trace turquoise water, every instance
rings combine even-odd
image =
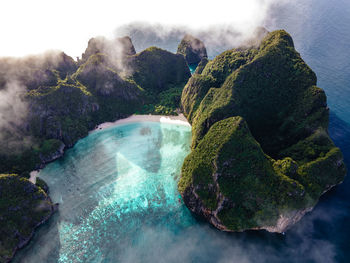
[[[64,158],[50,164],[40,172],[39,177],[43,179],[48,183],[53,201],[59,203],[59,212],[40,243],[34,244],[33,254],[29,249],[23,259],[27,262],[113,262],[121,259],[126,248],[144,246],[145,233],[165,227],[169,231],[176,231],[194,224],[194,220],[185,207],[177,190],[177,183],[183,160],[190,150],[191,131],[190,127],[178,125],[150,122],[141,122],[118,126],[95,132],[80,141],[71,149],[66,152]]]
[[[151,130],[159,131],[160,139],[155,134],[140,137],[136,127],[133,132],[122,132],[117,128],[96,133],[82,140],[61,159],[49,165],[40,175],[54,181],[58,188],[51,187],[51,195],[57,200],[62,200],[59,211],[48,224],[42,226],[31,244],[19,253],[14,262],[202,262],[349,262],[350,254],[350,180],[348,176],[342,184],[323,196],[315,209],[283,235],[271,234],[264,231],[227,234],[216,230],[206,224],[192,218],[179,199],[177,194],[170,189],[176,190],[177,160],[183,159],[188,150],[190,136],[188,128],[171,125],[159,126],[155,123],[151,124]],[[275,8],[270,17],[273,25],[269,26],[269,30],[283,28],[292,34],[297,49],[305,60],[317,74],[319,86],[326,91],[331,114],[329,131],[336,144],[342,149],[347,166],[350,167],[350,33],[350,0],[295,0]],[[165,163],[164,151],[168,147],[173,148],[169,167],[174,167],[173,174],[160,175]],[[130,174],[130,185],[125,181],[125,197],[121,194],[117,168]],[[182,130],[180,138],[176,135],[166,136],[163,127],[167,130],[178,129]],[[161,142],[170,142],[159,151],[155,146]],[[161,190],[161,201],[154,190],[157,184]],[[112,199],[128,200],[123,206]],[[142,147],[136,147],[136,141],[143,138]],[[145,200],[151,196],[155,202],[150,205]],[[131,185],[138,188],[140,195],[132,190]],[[124,212],[118,216],[116,206]],[[181,144],[184,152],[176,152]],[[140,197],[139,202],[133,202],[135,197]],[[132,176],[136,171],[141,173],[137,176]]]
[[[198,65],[199,64],[189,64],[188,66],[190,70],[191,74],[194,74],[195,71]]]

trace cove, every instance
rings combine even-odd
[[[324,195],[315,209],[283,235],[269,233],[265,231],[249,231],[241,233],[224,233],[194,218],[183,204],[177,191],[177,182],[183,160],[189,152],[191,139],[190,127],[186,126],[156,122],[139,122],[124,124],[96,131],[80,141],[72,148],[66,151],[64,157],[48,165],[39,174],[50,186],[50,195],[54,201],[60,203],[59,211],[44,225],[39,228],[30,244],[18,252],[13,261],[17,263],[58,262],[137,262],[280,262],[335,262],[334,258],[343,259],[348,256],[347,251],[348,215],[343,207],[348,206],[348,180],[334,190]],[[350,126],[331,113],[330,132],[336,144],[346,146],[350,133]],[[345,160],[349,163],[350,150],[343,146]]]
[[[139,122],[119,125],[91,133],[66,152],[64,157],[50,164],[39,173],[39,177],[46,181],[50,189],[50,195],[54,202],[59,202],[59,211],[44,230],[40,230],[40,239],[33,241],[29,249],[18,258],[25,258],[25,262],[115,262],[123,259],[125,249],[140,246],[147,246],[147,241],[143,238],[151,232],[160,233],[163,226],[170,231],[175,231],[193,224],[194,220],[183,203],[177,189],[177,183],[183,161],[190,150],[191,130],[189,126],[155,122]]]

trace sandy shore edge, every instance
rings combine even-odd
[[[141,122],[143,121],[148,122],[156,122],[172,124],[181,125],[191,127],[191,126],[183,114],[179,114],[178,116],[153,115],[152,115],[148,115],[133,115],[127,118],[116,120],[118,121],[111,122],[107,122],[100,124],[94,129],[89,132],[89,134],[98,131],[108,128],[123,124]],[[30,172],[30,176],[29,181],[30,181],[34,184],[36,184],[36,179],[38,176],[41,169],[37,170],[33,170],[35,171]]]
[[[172,124],[181,125],[191,127],[191,126],[183,114],[176,116],[153,115],[133,115],[127,118],[116,120],[118,121],[112,122],[107,122],[100,124],[94,129],[89,132],[89,134],[98,131],[115,126],[123,124],[139,122],[156,122]]]

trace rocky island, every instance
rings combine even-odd
[[[186,204],[191,211],[205,218],[217,228],[227,231],[242,231],[250,229],[265,229],[272,232],[283,232],[313,208],[322,194],[343,181],[346,171],[341,152],[333,143],[328,135],[328,124],[329,112],[324,91],[316,86],[316,75],[305,63],[295,50],[292,38],[283,29],[267,34],[258,48],[235,49],[224,52],[208,63],[200,74],[194,74],[188,82],[182,93],[181,104],[185,115],[192,124],[192,151],[183,164],[179,190]]]
[[[346,172],[341,153],[328,136],[328,112],[325,93],[316,86],[316,75],[305,63],[294,49],[293,40],[284,30],[268,33],[258,46],[245,47],[226,51],[212,60],[208,60],[204,43],[188,34],[180,43],[177,55],[153,46],[136,54],[130,38],[126,37],[113,40],[102,38],[92,38],[81,58],[76,61],[62,52],[20,59],[3,58],[0,65],[0,91],[8,91],[15,88],[24,108],[18,122],[11,122],[1,127],[0,172],[0,262],[8,262],[16,251],[29,241],[35,228],[46,221],[57,208],[49,199],[47,186],[40,178],[35,185],[28,180],[30,171],[40,168],[63,155],[64,149],[72,147],[78,140],[99,124],[127,117],[135,113],[174,115],[181,109],[192,126],[192,151],[184,161],[178,188],[187,207],[194,213],[206,219],[217,228],[227,231],[237,231],[265,229],[272,232],[283,232],[314,207],[321,195],[335,185],[342,182]],[[192,77],[188,64],[199,63]]]

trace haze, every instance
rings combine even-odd
[[[102,35],[112,38],[114,30],[121,25],[134,22],[160,23],[169,26],[185,26],[197,29],[218,25],[231,27],[240,32],[250,32],[257,26],[261,26],[272,3],[278,1],[270,0],[244,0],[190,1],[186,0],[168,1],[155,0],[145,1],[134,0],[124,1],[115,1],[103,0],[95,1],[87,0],[83,1],[55,0],[51,1],[39,0],[32,1],[18,0],[6,0],[1,2],[0,6],[2,13],[0,17],[1,29],[0,56],[20,56],[40,53],[52,49],[61,50],[73,57],[80,56],[85,49],[88,40],[93,36]]]

